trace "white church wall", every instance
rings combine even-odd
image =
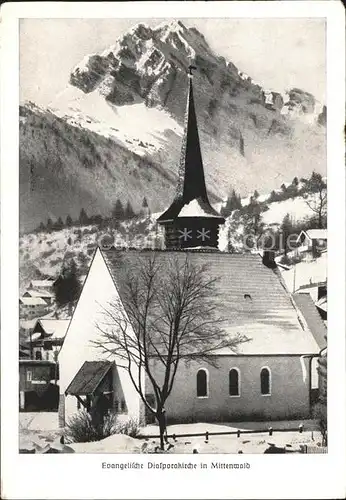
[[[104,310],[110,303],[114,303],[119,297],[118,293],[100,251],[97,250],[75,311],[63,345],[59,354],[60,384],[60,401],[64,399],[65,413],[65,421],[77,411],[77,399],[71,396],[64,397],[64,393],[78,371],[85,361],[107,360],[119,362],[114,355],[110,356],[105,354],[91,342],[102,339],[101,334],[96,326],[105,321]],[[121,385],[129,416],[139,418],[140,405],[138,396],[126,370],[118,366],[115,372],[115,383]]]
[[[308,418],[310,409],[309,398],[309,374],[308,359],[302,359],[298,356],[220,356],[218,360],[218,368],[201,362],[182,363],[179,367],[176,376],[174,387],[166,405],[167,417],[170,422],[207,421],[260,420],[268,420],[302,418]],[[202,368],[206,369],[208,373],[208,397],[197,397],[196,380],[197,371]],[[231,368],[239,369],[240,381],[240,396],[229,396],[229,372]],[[271,390],[270,395],[261,395],[260,374],[262,367],[268,367],[271,373]],[[155,367],[156,377],[162,376],[162,365],[157,361]]]

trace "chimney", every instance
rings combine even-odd
[[[264,250],[262,259],[262,263],[267,267],[271,269],[275,269],[277,266],[277,265],[275,261],[275,251],[271,250]]]

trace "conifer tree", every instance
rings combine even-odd
[[[148,216],[150,215],[150,211],[147,199],[145,196],[143,199],[141,211],[141,214],[145,214],[143,215]]]
[[[82,208],[80,212],[79,219],[79,224],[83,226],[84,225],[88,225],[89,221],[89,219],[86,212],[84,208]]]
[[[125,211],[122,203],[118,198],[117,200],[113,207],[112,212],[112,218],[118,222],[124,220]]]
[[[55,229],[58,230],[62,229],[64,225],[63,221],[61,217],[60,216],[55,224]]]
[[[244,158],[245,156],[245,149],[244,140],[242,135],[240,132],[240,138],[239,147],[240,153]]]
[[[71,227],[73,223],[72,219],[70,215],[69,214],[66,218],[66,225],[67,227]]]
[[[66,260],[63,264],[60,275],[56,281],[54,285],[54,289],[56,302],[59,308],[68,305],[71,313],[73,307],[78,299],[80,295],[81,289],[81,285],[78,278],[77,273],[77,267],[75,261],[72,259],[66,263]]]
[[[134,211],[130,202],[128,200],[125,210],[125,218],[128,219],[132,219],[135,215]]]
[[[51,218],[48,218],[46,227],[48,232],[51,232],[53,228],[53,223]]]
[[[281,225],[281,229],[283,244],[284,248],[283,248],[285,256],[286,254],[287,256],[288,249],[289,251],[288,244],[288,239],[290,235],[294,232],[291,217],[289,213],[287,213],[284,218]]]
[[[236,194],[235,190],[233,189],[231,193],[228,197],[225,205],[221,210],[221,215],[225,217],[229,217],[231,213],[235,210],[241,209],[242,207],[241,200],[240,196]]]
[[[276,190],[272,190],[271,195],[270,193],[269,200],[267,201],[271,202],[274,202],[278,200],[278,194],[274,191]]]

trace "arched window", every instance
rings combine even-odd
[[[35,359],[38,360],[42,360],[42,352],[38,350],[37,350],[35,354]]]
[[[206,369],[202,369],[198,370],[196,379],[197,383],[197,397],[208,397],[208,373]]]
[[[240,373],[238,369],[234,368],[232,368],[229,372],[229,395],[232,396],[240,396]]]
[[[269,368],[265,367],[261,370],[260,378],[261,386],[261,394],[264,395],[270,395],[271,393],[271,374]]]

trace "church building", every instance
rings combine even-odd
[[[157,258],[163,264],[173,257],[181,262],[188,257],[190,262],[199,266],[207,264],[209,276],[216,279],[218,312],[225,320],[224,329],[230,335],[244,335],[250,340],[239,345],[237,350],[224,349],[216,354],[217,366],[198,360],[180,363],[172,390],[165,407],[168,422],[218,421],[295,419],[311,417],[314,394],[315,365],[321,349],[325,347],[325,327],[317,312],[309,309],[309,321],[305,318],[303,309],[286,287],[273,258],[268,251],[263,257],[250,253],[237,254],[218,251],[219,227],[226,221],[211,205],[207,193],[194,101],[191,69],[189,69],[188,95],[177,189],[172,203],[157,221],[165,230],[165,250],[155,252]],[[68,418],[83,407],[90,410],[96,401],[113,412],[141,419],[145,418],[141,401],[126,370],[121,365],[116,355],[105,355],[93,344],[102,337],[96,325],[101,321],[107,304],[117,303],[122,307],[122,276],[124,267],[138,258],[149,258],[153,250],[123,250],[99,247],[95,253],[80,297],[59,355],[60,381],[60,396],[59,415],[60,425],[64,426]],[[154,368],[160,378],[160,362]]]

